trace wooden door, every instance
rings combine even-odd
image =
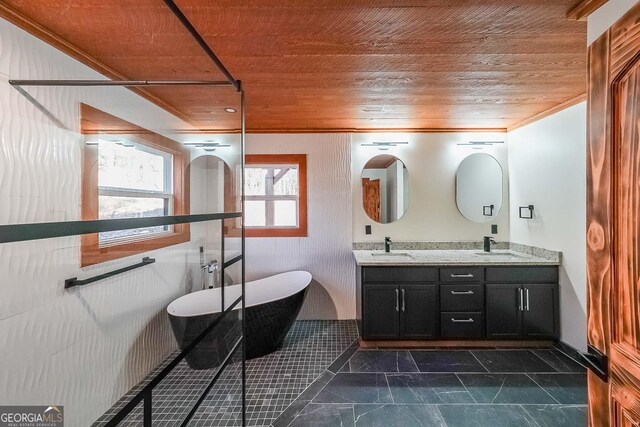
[[[436,283],[426,285],[405,285],[400,287],[400,297],[401,301],[400,316],[400,334],[401,338],[410,339],[428,339],[436,337],[438,329],[438,292]]]
[[[638,4],[589,47],[587,184],[588,188],[587,219],[588,282],[588,340],[591,348],[607,356],[608,378],[589,371],[589,422],[591,426],[640,426],[640,147],[640,4]]]
[[[378,179],[372,180],[368,178],[363,178],[362,181],[364,210],[371,219],[377,222],[380,222],[381,209],[380,180]]]

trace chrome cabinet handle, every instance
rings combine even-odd
[[[470,318],[465,319],[461,319],[451,318],[451,321],[454,323],[474,323],[474,319]]]
[[[399,310],[399,290],[397,289],[395,289],[396,299],[396,308],[395,306],[397,313]]]
[[[525,308],[526,306],[526,311],[529,311],[530,309],[529,291],[528,287],[526,290],[525,288],[526,294],[526,303]]]
[[[455,278],[473,278],[474,276],[475,275],[468,273],[470,274],[450,274],[450,277]]]
[[[402,289],[402,311],[405,312],[405,291],[406,290]]]
[[[471,290],[467,291],[451,291],[451,294],[456,295],[470,295],[474,294],[474,291],[470,291]]]
[[[524,304],[523,289],[521,288],[519,288],[519,302],[520,300],[519,310],[522,311],[524,310]]]

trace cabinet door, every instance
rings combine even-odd
[[[397,338],[399,334],[399,315],[400,293],[398,287],[390,285],[364,285],[364,292],[363,313],[364,327],[364,339],[390,339]]]
[[[536,339],[543,338],[554,338],[557,334],[556,328],[557,310],[557,303],[556,294],[558,285],[554,284],[535,284],[531,285],[523,285],[525,301],[523,315],[523,337]]]
[[[437,337],[439,314],[437,285],[421,285],[401,286],[400,289],[400,337],[407,339],[429,339]]]
[[[486,305],[485,309],[487,338],[509,339],[518,338],[522,335],[522,312],[520,309],[521,285],[517,284],[487,284],[485,292],[486,298]]]

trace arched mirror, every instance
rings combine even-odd
[[[478,223],[483,223],[493,220],[501,210],[502,204],[503,182],[503,174],[501,166],[497,160],[489,154],[477,153],[467,157],[460,163],[456,175],[456,201],[459,212],[468,220]]]
[[[362,184],[363,207],[370,219],[382,224],[391,223],[401,218],[409,207],[409,191],[408,172],[404,163],[393,155],[379,155],[369,160],[365,165],[361,174]]]

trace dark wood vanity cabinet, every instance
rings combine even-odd
[[[487,269],[487,280],[503,281],[511,283],[486,283],[486,337],[494,339],[527,339],[532,340],[557,338],[559,330],[559,307],[557,267],[493,267]]]
[[[432,268],[416,267],[365,267],[360,270],[358,282],[362,301],[358,308],[358,316],[362,336],[370,340],[399,339],[415,339],[420,340],[437,338],[438,314],[438,288],[436,282],[436,270]]]
[[[357,316],[361,337],[366,340],[423,340],[440,339],[444,340],[473,339],[516,340],[520,339],[535,340],[556,339],[559,331],[558,286],[558,268],[554,266],[500,267],[388,267],[366,266],[357,268]]]

